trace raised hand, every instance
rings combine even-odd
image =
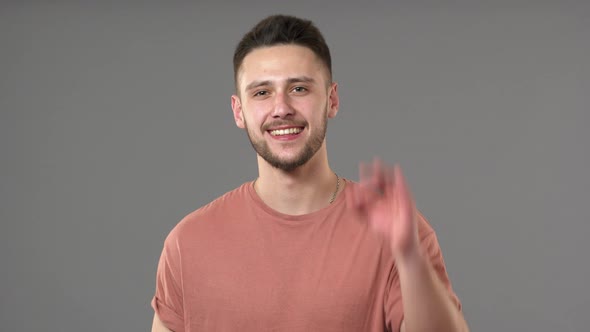
[[[397,258],[404,258],[419,251],[419,243],[416,219],[416,211],[414,202],[399,165],[392,167],[385,165],[380,160],[375,160],[372,165],[361,163],[360,168],[360,185],[354,187],[353,195],[350,196],[351,202],[366,218],[371,227],[389,241],[393,255]]]

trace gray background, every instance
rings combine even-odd
[[[589,204],[590,126],[590,3],[581,1],[527,2],[512,1],[462,2],[367,2],[363,5],[304,2],[223,2],[212,4],[167,1],[159,3],[137,2],[66,3],[1,2],[0,11],[0,148],[1,157],[0,327],[9,331],[148,331],[153,313],[148,304],[154,292],[156,266],[165,236],[184,215],[257,175],[256,160],[245,134],[234,126],[229,100],[233,89],[231,55],[238,40],[258,20],[273,12],[300,15],[316,21],[332,49],[335,79],[340,83],[341,111],[329,125],[328,141],[331,164],[340,175],[357,180],[358,162],[379,155],[389,162],[402,163],[420,208],[437,230],[452,281],[473,331],[587,331],[590,324]]]

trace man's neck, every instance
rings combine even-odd
[[[337,187],[343,188],[343,181],[337,186],[338,180],[336,175],[329,166],[326,154],[319,152],[304,165],[291,172],[286,172],[275,168],[271,166],[259,157],[259,177],[255,183],[255,189],[260,198],[271,208],[281,213],[292,215],[299,215],[311,213],[329,205],[331,200],[335,195]]]

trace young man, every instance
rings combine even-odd
[[[321,34],[311,22],[293,17],[276,15],[264,19],[242,38],[234,54],[236,93],[230,100],[237,127],[245,130],[258,156],[259,177],[255,180],[244,184],[185,217],[167,236],[158,267],[156,293],[151,303],[155,311],[152,331],[468,331],[460,303],[451,287],[434,231],[416,209],[399,167],[390,168],[377,161],[370,166],[362,166],[360,183],[338,177],[331,169],[328,162],[325,140],[328,119],[337,115],[339,104],[337,84],[332,81],[330,52]]]

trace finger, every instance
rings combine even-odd
[[[355,206],[361,208],[365,208],[368,203],[369,203],[370,199],[369,194],[372,190],[370,182],[370,171],[368,165],[363,162],[359,163],[359,182],[358,186],[355,186],[354,196],[354,200]]]
[[[390,167],[387,167],[384,171],[384,178],[385,176],[384,183],[384,192],[385,194],[390,196],[394,195],[395,185],[395,172],[394,168]]]
[[[360,201],[360,205],[364,208],[369,208],[378,201],[380,194],[376,192],[372,186],[368,185],[364,186],[360,185],[357,192],[359,201]]]
[[[360,163],[360,183],[359,181],[361,192],[365,194],[375,193],[376,191],[374,180],[373,172],[372,171],[373,167],[365,163]]]
[[[363,162],[362,161],[359,165],[359,181],[362,185],[366,186],[370,181],[371,175],[370,170],[367,164]]]
[[[360,196],[360,185],[356,184],[352,185],[350,190],[347,194],[346,196],[347,200],[347,203],[351,206],[357,209],[358,209],[362,207]]]
[[[412,208],[413,203],[412,196],[400,166],[397,163],[394,167],[394,173],[396,184],[395,189],[396,187],[396,194],[398,197],[400,205],[407,208]]]
[[[375,158],[373,162],[373,171],[372,178],[373,184],[376,190],[381,194],[385,193],[386,186],[385,179],[386,177],[384,173],[385,172],[385,168],[382,161],[378,158]]]

